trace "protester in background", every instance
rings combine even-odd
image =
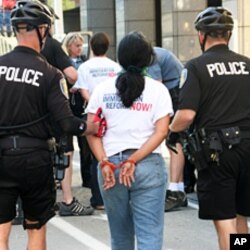
[[[164,48],[154,47],[155,59],[151,66],[148,67],[148,73],[152,78],[161,82],[167,87],[171,96],[174,111],[176,111],[178,107],[179,85],[180,78],[183,67],[181,63],[174,54],[170,51]],[[170,156],[169,168],[170,176],[170,182],[167,189],[166,196],[165,211],[167,212],[187,205],[187,198],[184,189],[184,184],[183,179],[185,160],[182,148],[179,142],[177,148],[178,153],[177,154],[169,150]]]
[[[106,53],[107,53],[109,47],[110,41],[109,35],[103,32],[98,33],[94,34],[90,41],[90,46],[93,53],[93,57],[92,57],[80,66],[78,70],[78,80],[74,87],[79,89],[81,93],[83,98],[88,102],[91,95],[96,86],[102,83],[108,79],[116,76],[119,71],[120,73],[121,67],[116,62],[107,57]],[[92,196],[90,200],[91,205],[96,209],[100,210],[104,209],[103,202],[99,188],[98,184],[97,175],[97,165],[98,163],[96,159],[93,159],[91,169],[91,188]]]
[[[70,59],[73,66],[78,69],[81,64],[87,60],[86,56],[82,54],[83,52],[83,47],[84,41],[83,36],[79,33],[69,33],[65,38],[63,44],[65,47]],[[82,187],[90,187],[91,183],[91,175],[90,171],[92,159],[92,155],[86,139],[85,137],[77,137],[78,145],[80,149],[79,154],[80,152],[80,163],[82,182]],[[78,89],[72,87],[70,90],[70,103],[73,114],[78,117],[82,118],[84,117],[85,107],[87,102],[83,99]]]
[[[93,115],[98,108],[102,108],[103,116],[107,119],[108,129],[103,139],[96,139],[92,136],[88,137],[91,149],[99,162],[98,169],[99,186],[101,190],[105,205],[111,234],[112,249],[135,249],[135,236],[137,240],[137,249],[142,250],[161,250],[163,239],[164,209],[167,176],[165,163],[161,153],[160,146],[168,131],[169,118],[173,113],[171,98],[167,89],[160,83],[146,76],[146,68],[151,63],[153,55],[153,48],[140,32],[131,32],[122,39],[118,48],[118,59],[123,69],[118,77],[110,79],[96,87],[91,97],[87,108],[88,114],[88,119],[92,120]]]
[[[200,13],[195,20],[195,27],[198,32],[198,38],[203,54],[187,62],[183,73],[178,110],[169,128],[171,132],[168,137],[170,146],[174,147],[176,140],[176,133],[188,129],[192,123],[193,135],[189,143],[198,173],[197,190],[199,205],[199,218],[209,220],[213,220],[218,236],[220,250],[230,250],[230,234],[248,234],[247,218],[250,214],[250,190],[249,183],[250,170],[249,166],[250,160],[250,101],[249,97],[250,87],[250,62],[249,58],[231,51],[228,46],[234,24],[231,12],[222,7],[209,7]]]

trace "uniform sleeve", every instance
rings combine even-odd
[[[58,70],[59,68],[62,71],[68,67],[73,66],[70,60],[70,59],[63,49],[61,43],[59,43],[59,42],[55,40],[54,48],[54,52],[56,56],[55,57]]]
[[[65,118],[72,117],[73,117],[73,115],[69,104],[68,95],[68,91],[66,81],[65,79],[59,71],[51,81],[48,96],[48,108],[51,114],[55,121],[58,121]]]
[[[188,63],[182,73],[182,78],[180,84],[179,102],[178,109],[190,109],[196,111],[197,111],[199,106],[200,100],[200,94],[201,90],[200,88],[199,79],[197,75],[195,66],[190,63]]]
[[[173,116],[174,112],[173,113],[173,108],[171,98],[168,89],[162,85],[163,84],[157,82],[156,84],[159,84],[159,94],[157,99],[158,101],[156,106],[155,107],[155,114],[153,120],[154,123],[158,120],[167,115]]]
[[[87,89],[87,90],[89,89],[88,85],[88,81],[87,76],[89,73],[86,66],[85,64],[84,66],[84,62],[78,69],[78,79],[75,85],[74,86],[75,88],[82,89]]]

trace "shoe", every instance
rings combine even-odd
[[[165,212],[168,212],[181,207],[186,207],[188,204],[187,198],[185,193],[180,191],[175,191],[167,190],[165,205]]]
[[[79,216],[88,215],[92,215],[94,211],[94,208],[87,206],[87,207],[83,205],[74,197],[72,202],[70,203],[72,204],[67,204],[63,202],[60,202],[59,205],[59,215],[62,216]]]

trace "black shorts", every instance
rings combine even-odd
[[[244,216],[250,216],[250,139],[244,139],[241,143],[230,150],[225,148],[220,157],[220,166],[215,165],[211,165],[207,168],[198,172],[197,189],[199,205],[199,217],[202,219],[207,219],[218,220],[235,218],[237,214]]]
[[[56,199],[56,192],[51,157],[51,153],[46,150],[40,150],[29,152],[20,149],[16,151],[9,151],[3,152],[3,154],[0,158],[0,198],[1,202],[0,211],[0,224],[8,222],[15,218],[16,214],[16,203],[19,195],[21,199],[24,214],[24,218],[35,222],[38,221],[38,228],[39,228],[55,215],[54,206]]]

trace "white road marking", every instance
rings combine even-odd
[[[88,247],[92,250],[101,250],[99,249],[106,250],[110,250],[110,247],[104,244],[91,236],[87,234],[75,227],[71,224],[58,217],[55,217],[49,221],[49,225],[50,224],[56,227],[60,230],[69,235],[84,245]]]

